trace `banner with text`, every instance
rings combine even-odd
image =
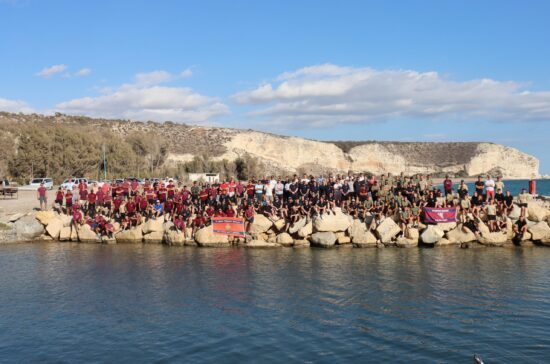
[[[424,207],[424,221],[428,223],[441,223],[456,222],[456,216],[457,212],[456,208],[432,208]]]
[[[241,237],[245,237],[244,219],[240,218],[224,217],[212,217],[213,233],[221,235],[227,235]]]

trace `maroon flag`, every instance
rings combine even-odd
[[[424,207],[424,221],[428,223],[439,223],[456,222],[456,212],[457,214],[456,208],[432,208]]]

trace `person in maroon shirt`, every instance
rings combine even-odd
[[[122,198],[117,196],[113,201],[113,207],[114,205],[113,214],[117,217],[121,216],[120,215],[120,207],[122,203]]]
[[[229,217],[235,217],[235,210],[230,206],[228,206],[225,212],[226,216]]]
[[[97,198],[97,206],[104,207],[105,193],[101,188],[99,188],[96,194]]]
[[[40,185],[37,190],[37,198],[39,201],[41,210],[44,211],[47,209],[47,190],[42,182]]]
[[[103,206],[108,212],[110,215],[112,203],[112,197],[110,194],[106,194],[104,198]]]
[[[183,232],[184,236],[184,239],[187,240],[187,236],[186,225],[184,218],[180,215],[176,215],[173,222],[175,227],[176,231],[180,231]]]
[[[83,206],[85,206],[87,203],[88,190],[86,189],[79,189],[79,196],[80,204]]]
[[[87,207],[87,213],[92,217],[94,217],[96,212],[96,194],[92,191],[88,194],[87,199],[88,204]]]
[[[60,186],[56,193],[55,203],[61,206],[63,205],[64,192]]]
[[[66,211],[67,215],[70,215],[73,204],[73,194],[71,190],[67,190],[65,194],[65,199]]]
[[[139,186],[139,182],[137,180],[133,180],[130,184],[131,191],[131,195],[134,196],[136,196],[138,192]]]
[[[77,208],[78,209],[74,209],[72,213],[71,228],[72,229],[74,228],[75,230],[82,226],[84,221],[83,219],[83,215],[79,209]]]
[[[206,220],[202,213],[197,215],[193,222],[192,236],[194,237],[197,230],[198,230],[204,227],[206,223]]]
[[[164,211],[168,218],[169,219],[171,218],[174,207],[174,202],[170,199],[168,199],[164,204]]]
[[[136,210],[136,204],[133,198],[132,198],[126,203],[125,208],[126,206],[126,214],[131,217],[135,214]]]

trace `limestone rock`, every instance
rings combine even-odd
[[[281,246],[288,247],[294,245],[294,241],[292,237],[287,233],[282,233],[276,236],[276,243],[280,244]]]
[[[510,219],[515,221],[518,220],[521,214],[521,208],[516,204],[514,204],[512,209],[509,215],[508,216]]]
[[[505,244],[508,240],[507,238],[507,234],[502,232],[492,232],[487,234],[483,234],[481,238],[479,239],[479,243],[480,243],[487,246],[501,246]]]
[[[298,248],[309,247],[310,246],[310,242],[308,240],[304,239],[296,239],[298,240],[294,240],[294,244],[293,246],[294,248]]]
[[[310,240],[311,244],[314,246],[320,247],[327,248],[334,246],[336,241],[336,237],[334,233],[332,232],[318,232],[311,235]]]
[[[439,223],[436,225],[437,227],[445,232],[449,231],[455,228],[456,228],[457,224],[456,222],[450,222],[446,223]]]
[[[528,227],[528,230],[531,234],[531,239],[534,240],[545,240],[550,239],[550,229],[549,225],[545,222],[539,222],[535,224]]]
[[[335,233],[337,240],[337,244],[339,245],[343,245],[350,244],[352,239],[343,232],[338,232],[336,233]]]
[[[307,224],[297,231],[297,235],[302,238],[306,238],[313,233],[313,224],[311,221],[307,223]]]
[[[434,245],[437,246],[446,246],[455,245],[459,245],[459,243],[453,242],[452,242],[446,238],[442,238]]]
[[[80,226],[77,231],[78,239],[80,242],[85,243],[95,243],[100,242],[100,240],[96,233],[94,232],[88,224],[83,224],[85,225]]]
[[[295,223],[289,227],[289,231],[287,231],[291,234],[294,234],[298,232],[301,229],[308,223],[308,219],[305,217],[303,217]]]
[[[156,219],[150,219],[143,224],[142,227],[142,233],[144,234],[148,234],[152,232],[163,232],[164,230],[163,226],[164,224],[164,218],[160,217]]]
[[[273,248],[282,247],[279,244],[258,239],[255,239],[248,242],[244,245],[248,248]]]
[[[164,241],[169,245],[176,246],[180,246],[184,245],[185,241],[184,235],[183,232],[174,230],[166,230],[164,234]]]
[[[146,243],[155,243],[157,244],[162,243],[163,239],[164,233],[163,231],[153,231],[143,236],[143,241]]]
[[[32,240],[37,238],[44,233],[44,229],[43,225],[34,217],[29,215],[21,218],[16,221],[14,225],[15,225],[16,235],[18,240]]]
[[[212,225],[199,229],[195,234],[195,240],[198,245],[202,247],[210,247],[229,246],[228,235],[214,234]]]
[[[59,217],[55,217],[55,218],[49,220],[49,221],[46,227],[46,232],[54,239],[58,239],[61,229],[64,227],[63,222]]]
[[[377,247],[377,239],[374,234],[370,231],[364,231],[364,232],[357,234],[352,237],[352,243],[354,247],[363,248],[373,248]]]
[[[17,213],[10,215],[8,219],[7,218],[7,222],[14,223],[18,220],[26,215],[27,214],[21,213]]]
[[[313,230],[317,232],[333,232],[344,231],[348,229],[351,224],[350,217],[342,212],[340,208],[335,208],[334,210],[335,214],[325,214],[321,217],[317,215],[313,220]]]
[[[254,235],[267,232],[272,226],[273,222],[269,219],[263,215],[257,213],[254,217],[254,221],[250,228],[250,232],[253,236]]]
[[[275,221],[273,225],[277,231],[282,231],[284,228],[286,224],[285,220],[283,219],[279,219]]]
[[[401,230],[394,220],[389,218],[385,218],[379,225],[376,229],[376,232],[382,243],[386,244],[392,241],[390,240],[402,231]]]
[[[69,225],[69,227],[63,227],[60,232],[59,239],[59,241],[78,241],[78,237],[76,229],[72,229]]]
[[[474,233],[467,229],[466,228],[467,232],[462,231],[462,225],[459,225],[458,227],[452,230],[447,232],[445,235],[448,240],[452,243],[466,243],[475,241],[477,239]]]
[[[420,237],[423,243],[426,244],[434,244],[438,242],[445,234],[443,230],[434,225],[429,225],[422,233]]]
[[[115,236],[117,243],[141,243],[143,238],[142,230],[142,226],[139,226],[134,228],[118,232]]]
[[[408,239],[405,237],[398,237],[395,242],[396,246],[402,248],[406,248],[417,247],[418,245],[418,240]]]
[[[36,213],[35,217],[42,225],[47,226],[50,221],[51,220],[56,217],[56,215],[54,211],[50,210],[46,211],[40,211]]]
[[[530,201],[528,204],[528,219],[535,222],[541,222],[546,220],[546,215],[547,217],[548,212],[541,204],[536,201]]]

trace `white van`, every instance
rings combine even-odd
[[[30,181],[29,186],[32,189],[38,189],[39,186],[40,188],[40,184],[43,183],[45,188],[50,190],[53,189],[53,179],[51,178],[35,178]]]
[[[82,181],[86,184],[88,184],[88,180],[85,178],[70,178],[72,179],[68,179],[64,180],[60,187],[65,190],[68,189],[73,189],[71,188],[75,185],[77,185]]]

